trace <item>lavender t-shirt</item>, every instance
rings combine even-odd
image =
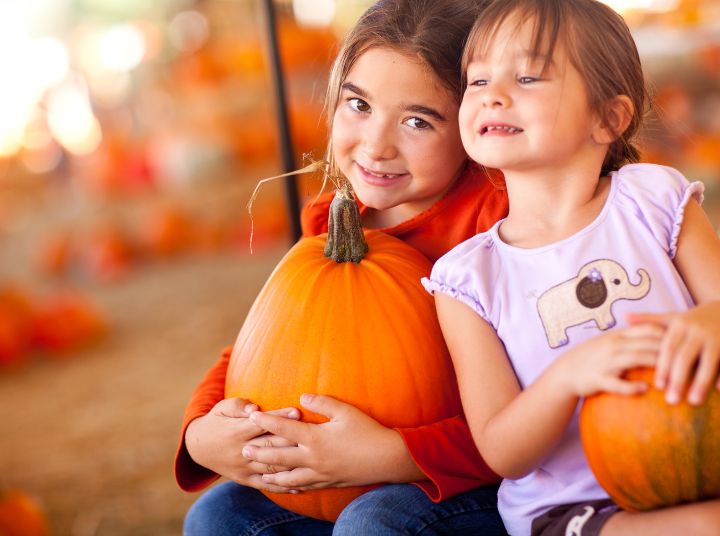
[[[690,294],[673,264],[684,209],[691,196],[702,202],[703,186],[700,182],[689,183],[677,170],[659,165],[632,164],[612,173],[610,193],[603,209],[590,225],[567,239],[538,248],[525,249],[507,245],[498,235],[499,222],[488,231],[463,242],[437,261],[429,278],[422,281],[428,291],[445,293],[467,304],[494,328],[505,347],[521,387],[526,388],[558,357],[572,347],[615,327],[625,326],[627,312],[663,312],[685,310],[693,304]],[[576,410],[575,415],[556,449],[537,469],[519,480],[504,480],[499,491],[499,510],[511,535],[529,535],[532,520],[555,506],[607,497],[589,469],[580,442]]]

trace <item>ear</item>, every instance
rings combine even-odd
[[[607,102],[605,110],[605,115],[606,123],[602,122],[601,117],[598,117],[597,122],[593,131],[593,140],[599,144],[610,144],[624,133],[631,121],[634,114],[634,107],[630,98],[626,95],[618,95]]]

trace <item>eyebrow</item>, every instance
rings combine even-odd
[[[438,111],[430,107],[418,104],[412,104],[403,107],[403,110],[409,112],[422,114],[431,117],[438,121],[443,122],[447,121],[447,118]],[[350,91],[365,99],[369,98],[367,92],[350,82],[346,82],[342,84],[341,89]]]

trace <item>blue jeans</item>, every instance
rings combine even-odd
[[[210,489],[192,505],[185,519],[184,536],[317,536],[321,535],[348,536],[389,536],[393,535],[452,536],[470,535],[491,536],[507,534],[497,510],[497,486],[480,487],[435,504],[417,487],[409,484],[389,485],[382,486],[360,496],[347,506],[334,524],[302,516],[281,508],[256,490],[230,482],[225,482]]]

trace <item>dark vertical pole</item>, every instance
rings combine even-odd
[[[294,158],[294,150],[291,137],[283,72],[278,43],[276,15],[273,0],[263,0],[269,52],[269,61],[275,95],[276,114],[283,169],[284,174],[297,169]],[[286,198],[290,219],[293,244],[301,237],[300,212],[298,188],[294,177],[286,177],[285,182]]]

